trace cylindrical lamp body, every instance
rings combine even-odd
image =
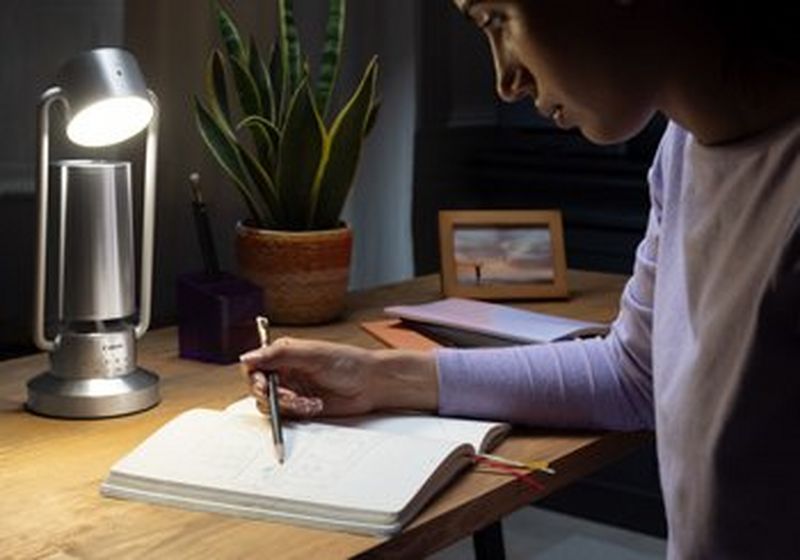
[[[132,317],[135,312],[135,258],[133,238],[133,207],[131,183],[131,167],[129,162],[67,160],[56,163],[57,173],[52,174],[59,180],[60,201],[59,318],[62,324],[86,321],[108,321]]]

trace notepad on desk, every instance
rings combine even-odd
[[[609,325],[578,320],[525,310],[505,305],[461,298],[447,298],[426,304],[389,306],[383,310],[389,316],[402,320],[404,325],[446,346],[470,347],[483,346],[504,346],[548,342],[606,334]]]
[[[253,399],[247,397],[224,410],[194,409],[175,417],[114,465],[101,487],[102,495],[245,517],[270,520],[371,535],[390,535],[402,529],[435,494],[471,463],[471,454],[490,450],[509,432],[509,424],[407,413],[386,414],[308,422],[285,423],[286,463],[279,465],[273,453],[268,423],[256,409]]]

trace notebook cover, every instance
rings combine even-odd
[[[441,347],[441,345],[419,333],[402,325],[400,319],[388,319],[372,321],[362,322],[361,327],[367,332],[378,340],[390,347],[395,348],[413,350],[428,350]]]

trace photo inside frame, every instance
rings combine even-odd
[[[493,300],[561,298],[568,297],[566,261],[561,213],[557,210],[442,210],[439,214],[439,232],[442,293],[448,297],[460,297]]]
[[[488,284],[510,284],[553,283],[555,275],[551,233],[547,226],[503,225],[490,226],[468,225],[458,225],[453,228],[453,255],[457,283],[467,285],[478,286]]]

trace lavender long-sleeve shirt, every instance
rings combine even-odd
[[[440,350],[437,355],[440,389],[439,413],[507,419],[520,424],[637,430],[655,428],[661,477],[669,529],[669,558],[800,558],[800,452],[794,448],[800,444],[800,120],[749,140],[721,147],[704,147],[677,125],[669,124],[650,172],[651,210],[646,234],[637,251],[634,273],[623,294],[619,314],[607,338],[494,350]]]

